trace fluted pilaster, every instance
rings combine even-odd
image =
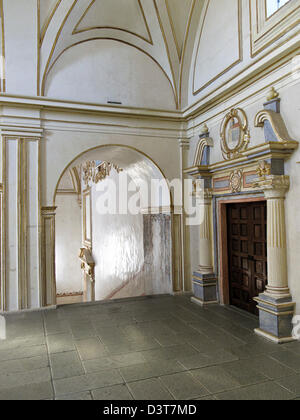
[[[198,203],[197,204],[200,208],[201,222],[200,226],[199,239],[199,271],[204,274],[213,273],[212,252],[212,243],[211,220],[211,214],[212,194],[211,190],[208,189],[204,191],[204,194],[200,194],[197,198]]]

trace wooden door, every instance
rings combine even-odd
[[[258,314],[257,308],[253,298],[264,292],[267,284],[267,254],[266,231],[266,202],[255,202],[251,203],[243,203],[231,204],[227,206],[228,245],[229,263],[229,279],[230,301],[231,304],[254,314]]]

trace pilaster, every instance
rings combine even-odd
[[[1,212],[1,223],[2,227],[1,238],[1,311],[12,311],[39,307],[39,286],[40,274],[39,270],[40,218],[40,179],[39,175],[40,161],[40,141],[43,130],[35,128],[21,129],[15,126],[1,126],[2,158],[2,189]]]
[[[193,302],[201,305],[207,305],[217,303],[217,278],[214,272],[213,265],[212,242],[212,230],[211,226],[212,222],[212,190],[209,188],[205,188],[204,190],[196,189],[196,198],[197,206],[200,207],[201,222],[199,232],[199,265],[198,270],[193,273],[193,288],[194,296],[192,299]]]
[[[182,184],[182,203],[181,226],[181,233],[180,238],[181,242],[182,262],[182,279],[183,291],[187,292],[191,291],[190,268],[190,260],[189,256],[190,254],[189,250],[190,244],[190,236],[189,227],[186,223],[186,216],[184,208],[185,196],[186,191],[184,186],[186,177],[184,171],[188,164],[188,158],[190,146],[190,142],[189,139],[179,139],[180,157],[180,169]]]
[[[56,285],[55,262],[55,221],[56,211],[57,207],[41,207],[42,226],[41,255],[42,259],[41,264],[42,270],[42,299],[41,306],[49,306],[56,305]]]

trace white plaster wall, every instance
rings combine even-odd
[[[95,300],[113,299],[157,294],[172,293],[170,275],[164,276],[161,268],[162,264],[170,266],[170,261],[164,261],[163,254],[166,249],[170,252],[171,246],[171,238],[162,243],[163,236],[161,231],[163,224],[159,222],[153,223],[152,237],[144,237],[144,223],[142,214],[104,214],[99,212],[99,200],[105,196],[105,200],[115,200],[115,192],[119,198],[118,174],[114,170],[104,182],[92,186],[92,239],[93,255],[95,262]],[[146,256],[145,241],[148,241],[149,252]],[[152,264],[149,268],[146,259],[150,257]],[[128,202],[135,193],[128,192]],[[111,181],[115,182],[116,188],[111,186]],[[117,210],[119,207],[119,202],[117,198]]]
[[[82,292],[83,290],[82,273],[80,265],[79,254],[82,243],[81,239],[82,235],[81,209],[78,203],[78,195],[66,195],[58,194],[56,200],[57,209],[56,214],[56,277],[57,293],[67,293]]]
[[[107,104],[108,101],[120,102],[125,106],[160,109],[176,109],[173,92],[169,81],[165,74],[151,58],[134,47],[119,42],[106,40],[93,40],[73,47],[64,53],[54,66],[47,78],[46,93],[48,97],[84,102]]]
[[[141,151],[152,159],[155,163],[163,172],[167,179],[171,180],[180,177],[179,165],[173,163],[179,161],[179,148],[176,138],[168,138],[156,137],[152,135],[146,136],[140,135],[118,134],[116,128],[115,133],[106,133],[98,131],[92,132],[85,129],[79,129],[77,132],[74,128],[69,130],[51,129],[47,128],[45,132],[45,136],[42,142],[42,181],[43,205],[49,205],[53,203],[53,198],[57,183],[62,173],[70,163],[74,159],[88,150],[103,145],[120,145],[129,146]],[[75,114],[73,118],[78,118]]]
[[[37,0],[3,0],[4,24],[5,50],[5,65],[6,87],[6,92],[13,93],[19,95],[37,95],[37,64],[38,60],[37,45]]]

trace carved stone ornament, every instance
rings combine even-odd
[[[241,153],[247,149],[250,139],[250,132],[248,126],[248,121],[247,117],[245,113],[242,109],[238,108],[236,109],[232,109],[225,117],[222,123],[220,135],[221,135],[221,147],[224,159],[227,160],[231,160],[240,156]]]
[[[91,281],[94,282],[95,280],[95,262],[92,255],[91,250],[86,248],[81,248],[80,251],[79,258],[81,262],[81,269],[89,276]]]
[[[241,192],[242,186],[243,173],[242,170],[235,170],[231,173],[230,178],[230,185],[232,193],[236,193]]]
[[[261,160],[263,161],[260,161],[256,170],[257,173],[259,178],[261,179],[266,177],[267,176],[271,174],[271,165],[266,162],[267,161]]]
[[[105,161],[103,162],[99,165],[97,165],[95,161],[89,161],[87,162],[86,162],[82,169],[83,173],[83,180],[86,185],[90,182],[92,182],[96,184],[105,179],[110,175],[112,169],[114,169],[119,173],[123,171],[123,169],[122,169],[116,165]]]

